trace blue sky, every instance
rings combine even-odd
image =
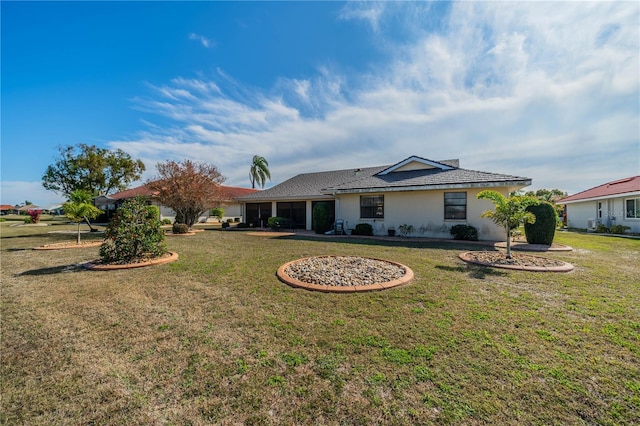
[[[147,165],[143,181],[154,176],[158,161],[192,159],[216,164],[230,185],[249,186],[248,171],[253,154],[263,155],[269,161],[273,185],[302,172],[391,164],[414,154],[434,160],[459,158],[464,168],[532,177],[532,188],[557,188],[574,193],[605,182],[640,173],[640,4],[634,2],[103,2],[1,2],[2,27],[1,132],[1,204],[16,204],[28,199],[44,207],[62,200],[61,196],[43,189],[40,180],[47,166],[55,161],[58,147],[83,143],[124,150]]]

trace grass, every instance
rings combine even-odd
[[[76,265],[97,257],[98,248],[36,252],[29,248],[75,237],[71,234],[49,234],[50,227],[15,227],[0,222],[2,291],[1,392],[0,421],[4,424],[231,424],[264,425],[297,424],[631,424],[640,422],[640,293],[638,289],[640,240],[568,233],[557,234],[556,242],[573,246],[574,252],[544,254],[575,264],[575,271],[565,274],[519,272],[467,266],[456,258],[461,251],[480,247],[458,243],[395,242],[304,238],[262,238],[239,232],[201,232],[192,237],[167,239],[170,250],[179,252],[180,260],[167,265],[109,272],[86,271]],[[281,264],[301,257],[326,254],[372,256],[400,262],[414,269],[416,278],[411,285],[386,291],[361,294],[321,294],[288,287],[278,281],[274,273]],[[83,239],[100,237],[85,233]]]

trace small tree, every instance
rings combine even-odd
[[[162,204],[173,209],[176,214],[176,222],[185,223],[190,229],[198,218],[212,206],[219,203],[222,195],[220,185],[226,180],[215,166],[202,163],[195,163],[188,159],[181,162],[169,161],[156,164],[159,175],[156,179],[147,183],[148,187],[157,193],[158,198]]]
[[[105,232],[105,241],[100,248],[100,256],[105,263],[131,263],[149,258],[158,258],[167,252],[163,230],[157,216],[157,210],[147,206],[144,197],[135,197],[125,201],[111,220]]]
[[[316,204],[313,208],[313,226],[316,234],[323,234],[331,229],[331,216],[330,205],[325,202],[321,202]]]
[[[221,221],[224,216],[224,211],[223,209],[218,207],[211,210],[210,215],[215,218],[219,221]]]
[[[28,215],[29,215],[31,219],[31,223],[36,224],[39,222],[42,212],[42,210],[40,209],[30,209],[32,210],[28,210]]]
[[[489,210],[482,213],[481,217],[486,217],[490,218],[497,224],[503,226],[507,234],[507,243],[506,241],[507,251],[506,258],[511,259],[511,232],[523,223],[535,223],[535,215],[525,210],[528,206],[540,204],[537,199],[529,196],[513,195],[506,197],[497,191],[489,190],[485,190],[477,194],[477,199],[487,199],[493,202],[495,206],[495,210]]]
[[[90,192],[83,190],[76,190],[71,193],[67,202],[63,204],[64,215],[72,221],[77,223],[77,244],[80,244],[80,222],[96,218],[102,212],[98,208],[91,204],[92,196]]]

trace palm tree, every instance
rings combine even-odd
[[[507,198],[499,192],[491,190],[484,190],[477,194],[477,199],[487,199],[493,202],[495,206],[495,210],[490,210],[483,212],[481,216],[491,218],[495,223],[504,227],[507,233],[506,249],[507,248],[506,258],[511,260],[511,230],[516,228],[522,223],[535,223],[535,215],[525,210],[529,205],[538,205],[540,201],[533,197],[518,195],[512,195]]]
[[[263,156],[254,155],[251,166],[250,171],[250,180],[253,188],[255,188],[256,182],[260,187],[264,188],[267,177],[270,181],[271,177],[268,167],[268,162]]]
[[[67,202],[63,204],[63,209],[66,217],[72,221],[77,222],[77,244],[80,244],[80,223],[84,220],[93,219],[100,215],[101,211],[91,203],[92,195],[90,192],[83,190],[76,190],[71,193]]]

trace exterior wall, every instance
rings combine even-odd
[[[384,219],[360,219],[360,195],[379,195],[377,194],[339,194],[336,206],[336,219],[345,219],[345,229],[353,229],[359,223],[369,223],[373,226],[375,235],[386,235],[389,228],[393,227],[398,231],[400,224],[413,225],[414,231],[410,236],[418,237],[451,238],[449,230],[452,226],[459,224],[468,224],[477,228],[480,240],[506,240],[506,232],[489,219],[480,217],[483,212],[494,207],[490,201],[476,199],[476,195],[483,189],[470,188],[466,190],[449,190],[391,192],[379,193],[384,195]],[[467,192],[467,220],[444,220],[444,192]],[[507,188],[492,188],[506,196],[508,192]]]
[[[566,204],[567,210],[567,224],[568,228],[588,229],[588,220],[595,219],[606,226],[619,225],[627,226],[631,228],[628,232],[640,233],[640,219],[630,218],[625,218],[625,200],[631,198],[638,198],[634,196],[622,196],[614,198],[580,201]],[[601,203],[601,207],[599,210],[599,203]]]

